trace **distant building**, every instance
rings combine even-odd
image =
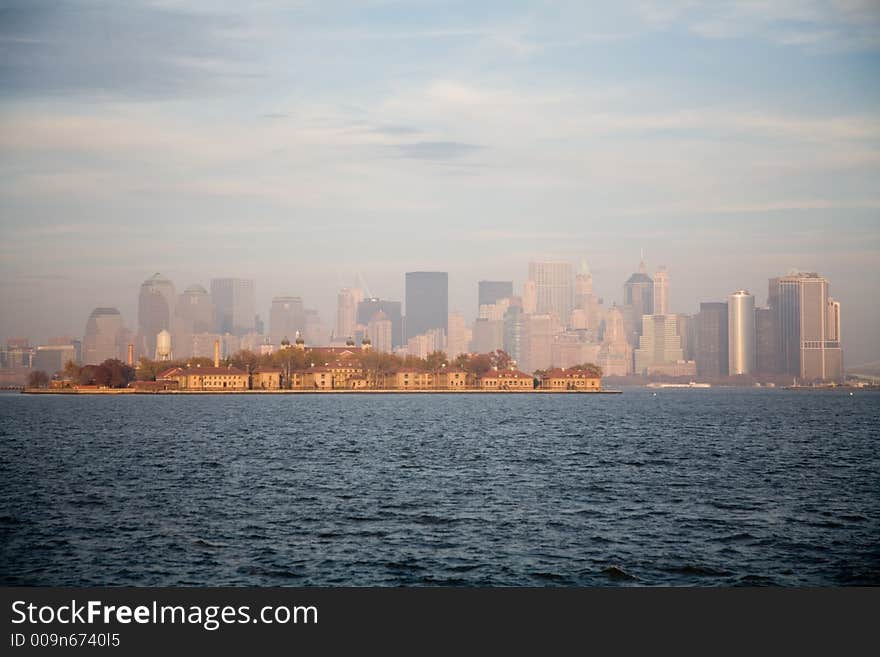
[[[533,282],[535,287],[535,314],[554,314],[559,322],[568,324],[573,306],[573,269],[571,263],[564,261],[530,261],[529,266],[529,281]]]
[[[660,267],[653,277],[653,313],[656,315],[665,315],[669,313],[668,296],[668,292],[669,282],[668,273],[665,267]]]
[[[277,296],[272,299],[269,317],[269,340],[272,345],[279,346],[283,340],[293,341],[298,332],[304,334],[306,326],[306,315],[302,299],[296,296]]]
[[[413,356],[424,359],[431,353],[445,350],[445,332],[441,329],[432,329],[423,334],[411,337],[408,341],[407,346],[407,354]]]
[[[779,350],[777,340],[777,334],[774,314],[772,308],[766,307],[764,308],[756,308],[755,313],[756,357],[756,373],[760,375],[773,375],[778,373]]]
[[[305,323],[303,335],[308,345],[321,346],[329,345],[330,339],[330,331],[322,321],[317,311],[312,309],[305,309]]]
[[[448,274],[444,272],[407,272],[405,277],[406,289],[406,306],[405,331],[407,339],[423,334],[435,329],[441,329],[445,334],[447,330],[448,310]]]
[[[613,305],[609,310],[607,314],[603,339],[599,354],[599,364],[605,376],[625,376],[633,372],[633,357],[632,348],[629,342],[621,309]]]
[[[642,321],[643,315],[654,315],[654,281],[647,273],[645,262],[640,262],[639,271],[631,275],[624,284],[624,307],[623,311],[625,326],[629,342],[634,346],[638,346],[638,340],[643,326]]]
[[[658,315],[643,315],[642,329],[639,344],[639,348],[635,350],[635,373],[640,374],[649,374],[651,369],[684,360],[680,338],[677,332],[678,322],[677,315]]]
[[[172,330],[172,320],[175,315],[177,299],[174,286],[171,282],[160,274],[156,273],[141,284],[138,301],[138,333],[136,351],[141,355],[153,358],[156,351],[156,338],[161,330]]]
[[[541,377],[540,386],[543,389],[558,390],[575,390],[582,391],[597,392],[601,390],[601,379],[588,371],[577,369],[570,369],[554,368]]]
[[[200,333],[209,333],[214,331],[215,317],[214,306],[210,296],[204,286],[194,284],[189,286],[178,296],[171,330],[175,354],[176,358],[189,358],[193,356],[192,347],[193,336]]]
[[[372,348],[378,352],[389,353],[393,351],[392,334],[392,323],[384,312],[378,311],[370,320],[367,326],[367,334],[371,342]]]
[[[697,317],[697,347],[696,360],[698,377],[714,379],[727,377],[729,364],[728,351],[728,304],[721,302],[705,302],[700,304],[700,311]]]
[[[513,297],[513,285],[512,281],[478,281],[478,305],[481,306],[495,304],[498,300]]]
[[[470,346],[470,351],[478,353],[489,353],[499,349],[503,349],[504,343],[504,324],[503,320],[493,320],[482,318],[478,318],[473,325],[473,337]]]
[[[578,273],[575,278],[575,287],[574,306],[569,323],[569,328],[580,329],[588,329],[595,334],[599,329],[602,317],[601,300],[593,293],[593,278],[585,259],[583,259]]]
[[[589,331],[584,329],[580,330],[569,329],[554,336],[551,348],[551,361],[553,365],[563,368],[568,368],[586,363],[598,364],[601,345],[594,343],[591,339]]]
[[[72,361],[76,362],[76,349],[72,344],[65,345],[45,345],[37,346],[32,364],[33,369],[45,372],[50,376],[58,372],[63,370],[68,361]]]
[[[526,316],[521,306],[517,305],[512,305],[508,307],[503,320],[503,349],[521,368],[527,344],[526,333]]]
[[[470,341],[464,317],[461,313],[454,312],[449,314],[447,324],[448,328],[446,353],[449,358],[453,359],[460,354],[467,353]]]
[[[224,334],[241,335],[255,331],[255,285],[253,279],[221,278],[211,280],[211,297],[215,307],[216,319],[215,331]]]
[[[384,313],[392,323],[392,339],[393,347],[398,347],[404,344],[403,335],[403,323],[401,309],[401,302],[384,300],[374,297],[367,298],[360,302],[357,307],[357,324],[367,326],[370,320],[376,313],[380,311]],[[337,336],[343,338],[349,336]]]
[[[730,376],[754,374],[756,369],[756,345],[755,298],[745,290],[740,290],[728,296],[728,371]]]
[[[526,280],[523,285],[522,302],[523,312],[528,315],[536,313],[537,303],[537,292],[536,283],[531,280]]]
[[[176,379],[179,383],[179,389],[186,390],[216,391],[233,390],[245,390],[249,389],[248,380],[248,373],[235,368],[209,367],[195,367],[184,369],[177,369],[166,377]]]
[[[533,372],[540,369],[545,369],[553,365],[552,360],[552,347],[554,335],[559,332],[560,328],[559,322],[555,315],[545,313],[526,316],[525,321],[526,347],[522,362],[521,369],[528,372]]]
[[[345,338],[354,336],[355,328],[358,323],[358,304],[363,301],[363,291],[358,288],[342,288],[337,295],[337,314],[335,336],[337,338]]]
[[[792,273],[787,276],[771,279],[769,283],[769,304],[774,313],[779,353],[778,371],[796,377],[806,382],[819,381],[838,381],[843,379],[843,360],[840,336],[840,305],[829,296],[828,280],[816,273]]]
[[[127,348],[127,333],[124,328],[122,316],[116,308],[100,307],[93,310],[87,322],[83,342],[83,364],[99,364],[108,359],[124,359]]]
[[[696,317],[692,315],[682,314],[676,314],[678,323],[677,329],[681,342],[683,356],[686,361],[696,361],[697,327]]]

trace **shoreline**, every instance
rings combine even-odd
[[[395,389],[349,390],[345,389],[331,390],[310,390],[290,389],[268,390],[182,390],[140,391],[128,388],[96,390],[56,389],[26,389],[21,390],[22,394],[98,395],[200,395],[209,394],[232,395],[310,395],[355,394],[510,394],[518,395],[529,394],[581,394],[585,395],[622,394],[622,390],[611,389],[605,390],[560,390],[544,389],[522,390],[489,390],[473,389],[461,390],[451,389],[405,390]]]

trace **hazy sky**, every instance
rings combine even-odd
[[[267,319],[269,299],[275,294],[298,294],[333,325],[336,289],[361,272],[375,295],[402,300],[405,270],[438,269],[450,272],[450,308],[475,315],[477,279],[512,279],[519,290],[530,257],[588,258],[600,296],[620,302],[623,283],[644,250],[649,268],[668,266],[672,311],[695,312],[700,301],[721,300],[737,288],[749,288],[765,304],[768,278],[794,268],[825,273],[843,307],[845,357],[849,365],[880,359],[880,9],[878,0],[685,2],[253,2],[144,2],[26,2],[0,3],[0,337],[81,334],[94,306],[117,306],[133,328],[139,283],[158,270],[182,288],[218,275],[256,278],[260,314]]]

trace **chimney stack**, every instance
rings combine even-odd
[[[127,365],[134,367],[134,351],[133,344],[129,343],[127,347]]]
[[[219,339],[214,341],[214,367],[219,369],[220,363],[220,343]]]

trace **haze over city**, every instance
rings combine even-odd
[[[721,301],[737,289],[749,289],[764,306],[768,279],[794,269],[823,274],[841,304],[847,366],[880,360],[880,307],[875,301],[880,272],[880,86],[880,13],[875,2],[726,3],[708,8],[682,2],[548,5],[416,3],[404,11],[393,3],[260,3],[244,12],[233,4],[219,9],[204,3],[67,4],[3,3],[0,29],[4,52],[0,73],[0,145],[4,175],[0,184],[0,338],[24,336],[36,343],[54,335],[81,336],[92,308],[114,305],[135,329],[139,285],[157,270],[182,289],[228,275],[256,280],[257,311],[266,321],[273,296],[296,295],[334,326],[338,288],[366,284],[374,296],[404,300],[404,271],[449,271],[449,307],[471,321],[477,314],[477,280],[513,280],[518,295],[532,259],[588,260],[596,294],[608,305],[623,302],[623,284],[644,256],[651,270],[668,267],[670,312],[697,313],[700,302]]]

